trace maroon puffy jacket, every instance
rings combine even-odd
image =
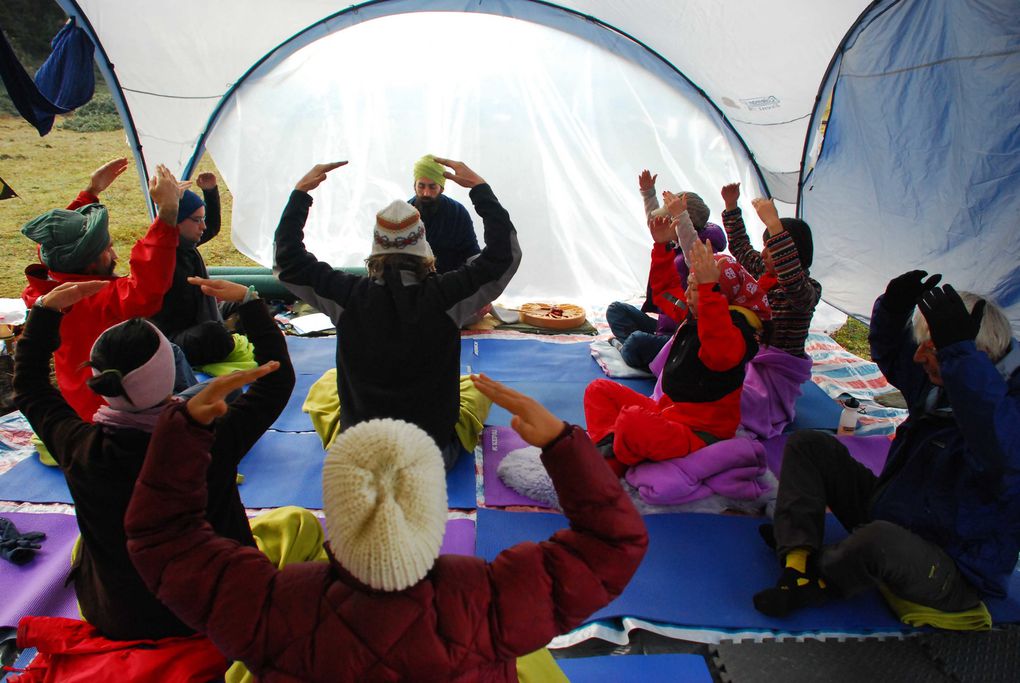
[[[576,426],[542,453],[571,526],[541,543],[522,543],[504,551],[492,562],[465,556],[442,555],[421,582],[401,592],[376,591],[358,582],[336,562],[295,564],[278,571],[261,552],[216,535],[203,518],[206,496],[204,484],[212,431],[193,422],[179,405],[165,412],[156,430],[125,519],[129,551],[139,572],[154,593],[187,624],[206,634],[228,658],[242,660],[261,681],[517,681],[515,658],[545,646],[552,638],[571,629],[619,595],[637,568],[647,547],[647,534],[640,516],[584,432]]]

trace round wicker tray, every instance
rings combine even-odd
[[[583,324],[586,319],[586,312],[582,307],[567,303],[556,304],[534,303],[527,303],[520,306],[519,312],[522,322],[539,327],[550,329],[573,329]]]

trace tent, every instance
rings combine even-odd
[[[341,7],[327,0],[238,0],[155,2],[151,0],[57,0],[97,42],[97,60],[111,85],[143,177],[161,162],[185,178],[208,149],[234,195],[233,240],[241,252],[269,266],[273,230],[292,186],[314,162],[349,159],[318,191],[305,236],[312,252],[335,265],[357,265],[367,252],[372,214],[394,198],[411,196],[411,165],[426,152],[464,160],[489,181],[517,225],[525,259],[507,294],[517,297],[607,302],[643,290],[649,248],[635,176],[645,167],[659,174],[659,189],[697,190],[721,222],[720,185],[741,181],[741,204],[754,240],[760,240],[750,198],[773,195],[785,215],[800,215],[814,227],[816,249],[812,275],[822,282],[827,302],[867,320],[872,300],[890,277],[915,266],[940,271],[957,286],[993,294],[1020,328],[1020,242],[1015,236],[1020,209],[1020,12],[1015,1],[865,0],[675,0],[376,0]],[[469,205],[466,192],[451,187],[447,193]]]

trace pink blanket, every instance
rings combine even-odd
[[[679,505],[699,500],[715,494],[734,499],[745,500],[757,499],[770,488],[764,478],[767,469],[766,452],[762,443],[746,438],[734,438],[712,444],[683,457],[664,461],[642,463],[630,468],[626,474],[626,480],[637,489],[642,499],[649,503],[659,505]]]

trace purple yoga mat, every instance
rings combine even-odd
[[[879,475],[885,464],[891,441],[886,435],[879,436],[841,436],[835,437],[846,446],[853,457],[872,471],[875,475]],[[778,479],[780,475],[783,449],[790,434],[782,434],[763,442],[766,450],[766,456],[769,468]]]
[[[13,522],[20,532],[39,531],[46,533],[47,537],[42,542],[42,547],[29,562],[23,565],[16,565],[0,559],[0,626],[16,626],[21,617],[28,615],[63,617],[74,619],[80,618],[73,586],[64,586],[69,573],[71,561],[71,550],[79,533],[74,515],[44,513],[0,513],[4,517]]]
[[[548,509],[548,505],[518,493],[504,484],[497,474],[499,464],[510,451],[529,446],[511,427],[499,426],[488,426],[483,431],[481,439],[483,450],[483,490],[486,506],[502,507],[507,506],[536,506]]]
[[[475,521],[466,518],[448,519],[444,538],[440,550],[440,554],[473,556],[475,552]]]

